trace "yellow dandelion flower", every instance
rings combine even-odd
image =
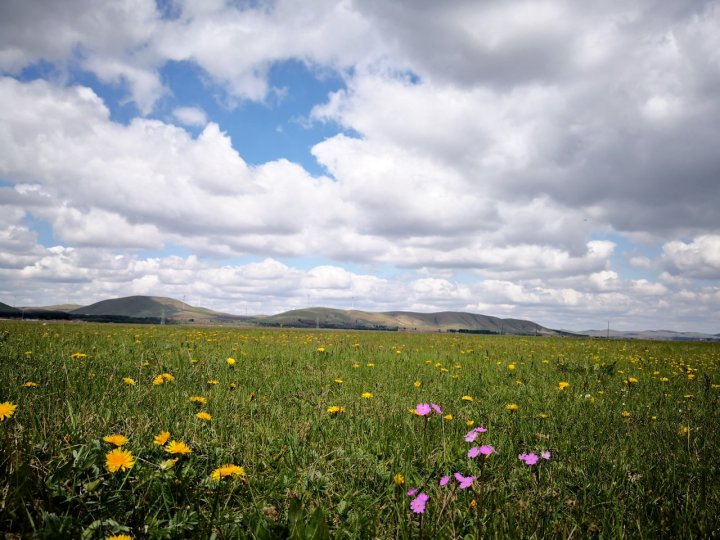
[[[632,415],[629,411],[625,410],[621,412],[622,417],[627,418],[631,417]]]
[[[366,366],[371,368],[374,367],[375,367],[375,363],[367,363]]]
[[[634,377],[629,377],[628,380],[628,382],[632,384],[636,384],[638,383],[638,379]]]
[[[87,357],[87,354],[78,352],[76,352],[71,355],[71,358],[76,359],[83,359]]]
[[[451,414],[447,414],[443,416],[443,418],[444,420],[449,421],[453,420],[453,415]]]
[[[219,381],[216,379],[210,379],[212,380],[208,380],[208,385],[213,386],[219,384]]]
[[[470,427],[471,426],[473,426],[475,422],[473,421],[475,420],[467,420],[466,423],[466,425]]]
[[[168,431],[164,431],[154,437],[153,442],[154,444],[162,446],[167,442],[170,436],[170,434]]]
[[[545,419],[549,418],[549,414],[545,413],[540,413],[536,416],[540,419]]]
[[[507,368],[510,371],[514,371],[516,369],[516,365],[513,363],[512,363],[508,365]]]
[[[689,426],[682,426],[678,431],[678,436],[686,436],[689,434],[690,430]]]
[[[213,470],[210,475],[211,479],[215,481],[220,481],[221,479],[229,477],[244,480],[246,476],[245,471],[243,467],[232,464],[227,464]]]
[[[13,416],[17,407],[17,405],[9,402],[5,402],[0,405],[0,422]]]
[[[421,381],[415,381],[414,383],[414,387],[417,388],[421,387],[422,384]]]
[[[353,369],[357,369],[361,366],[359,364],[355,363],[351,366]]]
[[[172,459],[164,460],[159,464],[159,468],[164,471],[168,470],[172,468],[177,464],[178,458],[174,458]]]
[[[26,388],[31,388],[36,387],[39,385],[35,382],[31,381],[26,381],[22,386]]]
[[[343,379],[335,379],[334,382],[338,384],[342,384],[344,383]]]
[[[171,454],[188,454],[192,452],[192,451],[185,443],[180,441],[172,440],[165,447],[165,451]]]
[[[405,478],[402,474],[398,473],[393,476],[393,481],[396,486],[402,486],[405,482]]]
[[[519,408],[519,406],[517,404],[513,403],[508,403],[505,405],[505,409],[511,412],[516,412]]]
[[[211,421],[212,417],[211,415],[206,412],[202,411],[200,412],[198,412],[195,416],[200,419],[206,421]]]
[[[323,353],[325,352],[325,348],[323,347],[318,347],[317,350],[318,353]]]
[[[124,435],[118,434],[108,435],[103,437],[103,441],[114,445],[120,447],[128,443],[128,439]]]
[[[463,395],[461,399],[464,401],[472,402],[474,398],[468,395]]]
[[[226,363],[230,366],[234,366],[236,362],[236,361],[234,358],[230,357],[229,356],[226,360]]]
[[[200,396],[192,396],[188,399],[192,402],[201,405],[203,405],[207,403],[207,398]]]
[[[670,379],[667,377],[663,377],[659,380],[662,382],[669,382]]]
[[[131,386],[136,384],[136,382],[133,378],[127,377],[125,377],[122,379],[124,384]]]
[[[562,391],[563,390],[570,386],[570,383],[566,381],[560,381],[558,384],[558,389]]]
[[[133,539],[130,535],[124,534],[117,534],[119,535],[114,535],[106,537],[105,536],[105,540],[133,540]]]
[[[520,386],[524,385],[524,382],[521,380],[516,380],[516,385]]]
[[[327,408],[327,412],[331,414],[336,414],[343,413],[345,412],[345,408],[341,406],[333,405],[334,406],[330,406]]]
[[[375,396],[372,393],[368,392],[363,392],[361,395],[362,398],[367,399],[371,399]]]
[[[116,448],[106,454],[106,467],[109,472],[114,473],[119,470],[126,471],[132,468],[135,463],[131,451],[120,448]]]

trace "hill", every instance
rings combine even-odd
[[[316,307],[289,311],[272,316],[255,319],[256,324],[267,326],[376,329],[427,331],[458,331],[472,333],[483,333],[521,335],[569,335],[571,334],[548,329],[530,321],[515,319],[503,319],[491,316],[460,312],[424,313],[400,311],[376,312],[368,312],[357,310],[344,310]]]
[[[1,302],[0,303],[0,315],[18,314],[22,311],[20,309],[10,306]]]
[[[610,330],[610,338],[623,339],[630,339],[653,340],[658,341],[662,340],[669,341],[720,341],[720,335],[715,335],[696,332],[681,332],[666,330],[621,331]],[[606,338],[608,333],[607,330],[588,330],[579,333],[592,337]]]
[[[161,319],[178,321],[195,322],[216,322],[244,320],[248,318],[218,312],[205,308],[193,306],[172,298],[147,296],[131,296],[121,298],[105,300],[72,310],[70,314],[88,316],[106,316]]]

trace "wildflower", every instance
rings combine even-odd
[[[540,457],[533,453],[528,454],[524,453],[518,455],[518,459],[522,461],[527,465],[530,466],[534,465],[538,462],[539,458]]]
[[[203,405],[207,403],[207,398],[200,396],[192,396],[188,399],[192,402],[201,405]]]
[[[227,365],[230,366],[234,366],[236,362],[236,361],[234,358],[230,357],[229,356],[226,360]]]
[[[198,412],[195,416],[200,419],[203,420],[207,421],[211,421],[212,417],[210,414],[204,411],[200,411],[202,412]]]
[[[570,383],[566,381],[562,381],[558,383],[558,389],[562,391],[563,390],[570,386]]]
[[[536,416],[540,419],[545,419],[549,418],[549,414],[545,413],[540,413]]]
[[[164,460],[159,464],[159,468],[164,471],[168,470],[174,467],[178,460],[178,458],[174,458],[172,459]]]
[[[467,426],[471,426],[474,425],[474,420],[467,420],[466,423]]]
[[[38,387],[38,384],[32,381],[26,381],[22,386],[26,388]]]
[[[447,476],[442,476],[439,481],[439,485],[442,486],[443,486],[447,485],[450,479],[450,476],[449,476],[445,475]]]
[[[418,488],[413,488],[407,491],[407,496],[414,497],[418,490]]]
[[[621,412],[622,417],[627,418],[631,417],[631,413],[629,411],[625,410]]]
[[[153,385],[162,385],[162,384],[171,382],[175,380],[174,376],[168,373],[162,373],[154,378],[153,381]]]
[[[690,430],[689,426],[682,426],[678,431],[678,436],[686,436],[689,434]]]
[[[360,367],[359,364],[355,363],[351,366],[351,367],[355,369],[358,369]]]
[[[188,454],[193,451],[183,442],[173,440],[165,446],[165,451],[171,454]]]
[[[521,380],[516,380],[516,385],[520,386],[524,385],[524,382]]]
[[[417,388],[421,387],[422,384],[421,381],[415,381],[414,383],[414,387]]]
[[[468,452],[467,456],[473,459],[477,457],[480,453],[480,448],[478,447],[472,447]]]
[[[208,385],[213,386],[219,384],[219,381],[216,379],[210,379],[212,380],[208,380]]]
[[[327,412],[331,414],[336,414],[343,413],[345,412],[345,408],[341,406],[333,405],[335,406],[330,406],[327,408]]]
[[[116,447],[120,447],[126,444],[129,440],[124,435],[118,434],[114,434],[112,435],[108,435],[103,437],[103,441],[115,445]]]
[[[170,436],[170,434],[168,431],[164,431],[154,437],[153,442],[154,444],[162,446],[167,442]]]
[[[431,403],[430,405],[431,407],[437,414],[442,415],[442,411],[440,407],[436,404],[435,403]]]
[[[17,405],[9,402],[5,402],[0,405],[0,422],[13,416],[17,407]]]
[[[227,464],[213,470],[210,475],[211,479],[215,481],[219,481],[224,478],[231,477],[237,478],[243,480],[245,479],[245,471],[243,467],[232,464]]]
[[[447,414],[443,416],[443,419],[447,421],[451,421],[453,418],[452,414]]]
[[[512,363],[508,365],[507,368],[510,371],[514,371],[516,369],[516,365],[513,363]]]
[[[458,472],[454,473],[455,478],[459,483],[459,489],[466,489],[471,487],[476,478],[475,476],[466,477],[462,475]]]
[[[540,456],[545,460],[550,460],[551,456],[551,454],[549,451],[545,450],[542,450]]]
[[[334,380],[334,382],[338,384],[342,384],[344,383],[343,379],[338,379],[340,378]]]
[[[323,347],[318,347],[317,350],[318,353],[323,353],[325,352],[325,348]]]
[[[136,384],[136,381],[133,379],[129,377],[125,377],[122,379],[124,384],[131,386]]]
[[[410,506],[411,510],[415,513],[421,514],[424,513],[426,504],[429,498],[428,494],[420,493],[411,501]]]
[[[517,404],[513,403],[508,403],[505,405],[505,409],[511,412],[516,412],[519,408],[519,406]]]
[[[400,486],[404,484],[405,482],[405,478],[402,474],[398,473],[393,476],[393,482],[394,482],[396,486]]]
[[[116,448],[106,454],[106,467],[109,472],[114,473],[119,470],[126,471],[132,468],[135,463],[131,451],[120,448]]]
[[[371,399],[374,397],[372,393],[368,392],[363,392],[361,395],[362,398],[367,399]]]
[[[133,540],[131,536],[130,535],[122,534],[117,534],[119,535],[114,535],[106,537],[105,540]]]
[[[417,415],[421,416],[425,416],[431,413],[431,408],[429,404],[425,403],[422,403],[417,405],[415,411]]]
[[[83,359],[87,357],[87,354],[78,352],[76,352],[71,355],[71,358],[76,359]]]
[[[638,383],[638,379],[634,377],[629,377],[628,380],[628,382],[632,384],[636,384]]]
[[[659,380],[662,382],[669,382],[670,379],[667,377],[663,377]]]
[[[464,401],[472,402],[473,400],[473,398],[472,397],[468,395],[463,395],[461,399]]]

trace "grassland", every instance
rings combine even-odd
[[[501,537],[704,538],[720,535],[720,474],[719,445],[720,344],[459,335],[67,324],[42,324],[0,321],[0,527],[9,537],[68,538],[105,538],[123,534],[136,538],[430,538]],[[549,452],[533,466],[520,461],[517,454]],[[468,458],[470,449],[481,445],[495,449],[487,457]],[[435,404],[443,411],[418,416],[418,404]],[[455,472],[475,478],[465,490],[454,477]],[[191,453],[170,453],[172,441],[186,444]],[[103,438],[120,434],[128,439],[109,457],[117,445]],[[472,442],[464,440],[479,425],[487,429]],[[428,496],[423,513],[419,511],[419,494]],[[168,441],[153,439],[168,431]]]

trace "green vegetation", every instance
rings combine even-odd
[[[720,462],[716,459],[720,441],[720,343],[680,343],[451,334],[429,334],[36,323],[4,321],[0,327],[0,528],[10,534],[42,538],[103,538],[124,534],[137,538],[324,538],[605,537],[710,537],[720,534]],[[551,454],[531,466],[519,460],[518,454]],[[467,457],[470,448],[492,445],[489,456]],[[453,476],[456,472],[476,479],[464,490]],[[469,432],[480,425],[488,430],[466,443]],[[427,413],[417,404],[435,404],[443,411]],[[420,509],[419,493],[428,495],[423,514],[411,511]],[[451,476],[446,486],[438,485],[442,476]]]

